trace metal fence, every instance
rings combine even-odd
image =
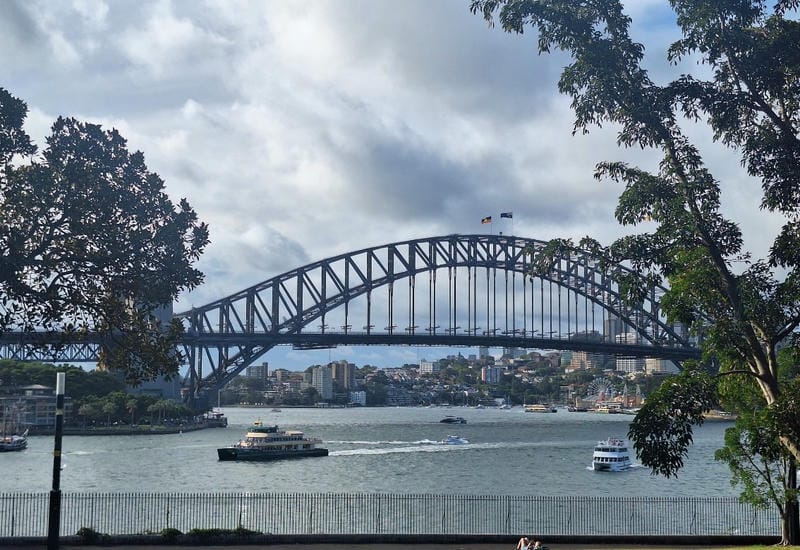
[[[320,534],[343,535],[395,534],[400,535],[450,534],[467,535],[516,535],[527,533],[542,535],[632,535],[695,536],[718,535],[768,536],[780,534],[780,519],[774,510],[757,510],[733,497],[698,498],[515,496],[440,494],[409,494],[203,493],[63,493],[61,505],[60,535],[74,535],[82,527],[110,535],[154,534],[168,528],[187,532],[192,529],[246,529],[272,535]],[[0,494],[0,537],[41,537],[47,534],[49,497],[47,493]]]

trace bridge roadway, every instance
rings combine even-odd
[[[393,345],[459,347],[475,347],[479,346],[546,350],[550,349],[582,351],[632,357],[656,357],[679,361],[700,358],[699,349],[691,347],[655,348],[651,345],[605,342],[594,342],[568,335],[564,337],[554,337],[484,334],[480,335],[464,334],[382,333],[354,331],[344,332],[329,331],[324,333],[301,332],[297,333],[187,333],[181,339],[182,345],[227,346],[261,346],[269,348],[282,345],[291,345],[297,349],[321,349],[334,348],[339,345],[348,346],[372,345],[387,346]],[[71,336],[67,339],[56,333],[29,333],[8,331],[0,335],[0,345],[25,346],[35,349],[50,346],[63,349],[72,346],[76,347],[73,354],[66,354],[67,360],[89,360],[95,358],[102,339],[94,333]]]

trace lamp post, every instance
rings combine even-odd
[[[65,372],[57,372],[56,393],[55,432],[54,454],[52,484],[52,489],[50,493],[49,506],[49,516],[47,546],[47,550],[58,550],[59,546],[60,519],[61,501],[60,481],[62,440],[64,405]]]

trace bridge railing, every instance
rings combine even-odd
[[[543,536],[564,535],[713,536],[718,535],[771,536],[780,534],[780,521],[773,510],[757,510],[733,497],[709,497],[661,498],[614,496],[605,497],[511,496],[444,494],[224,493],[63,493],[60,525],[61,536],[74,535],[83,527],[108,535],[154,534],[169,528],[186,533],[193,529],[246,529],[272,535],[323,534],[334,535],[415,535],[438,534],[471,535],[514,535],[535,533]],[[49,494],[45,493],[0,493],[0,537],[42,537],[47,535]]]

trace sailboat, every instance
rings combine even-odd
[[[27,440],[28,430],[26,429],[21,435],[17,433],[19,424],[18,419],[19,416],[15,408],[13,421],[9,422],[9,415],[11,412],[8,407],[4,407],[2,430],[0,433],[0,452],[21,451],[27,447]]]

